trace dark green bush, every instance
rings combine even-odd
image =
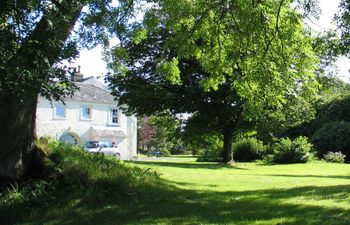
[[[199,139],[195,142],[198,142],[192,147],[195,147],[199,150],[196,152],[199,156],[198,160],[196,161],[203,162],[222,162],[223,158],[222,157],[222,152],[223,144],[222,137],[218,135],[206,135],[208,136],[203,136]]]
[[[273,155],[269,157],[272,162],[275,163],[280,163],[284,164],[291,163],[304,163],[308,161],[313,155],[311,152],[312,148],[312,145],[307,141],[309,140],[305,137],[301,136],[292,141],[291,139],[287,138],[282,138],[280,139],[272,146],[273,150]]]
[[[313,144],[318,156],[321,157],[329,151],[334,152],[342,152],[346,157],[346,161],[350,161],[350,122],[342,121],[333,121],[325,124],[313,134],[311,141]]]
[[[171,154],[172,155],[176,155],[185,154],[186,150],[183,148],[181,147],[183,146],[174,146],[172,147],[171,147],[169,151]]]
[[[240,162],[250,162],[255,160],[262,159],[266,151],[266,146],[264,146],[263,142],[255,138],[244,138],[239,140],[233,144],[233,159]]]
[[[199,157],[197,159],[198,162],[222,162],[222,149],[220,148],[210,148],[200,153]]]
[[[344,163],[345,159],[346,156],[340,152],[328,152],[328,153],[324,155],[324,158],[326,162],[335,163]]]
[[[166,157],[170,157],[171,155],[170,151],[166,149],[161,149],[160,151],[160,155]]]
[[[150,150],[145,154],[149,157],[169,157],[171,156],[171,152],[170,154],[169,150],[165,149],[161,149],[157,150],[158,149],[154,150]]]

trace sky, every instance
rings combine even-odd
[[[330,28],[335,27],[334,21],[333,23],[332,20],[334,16],[334,15],[337,11],[337,8],[339,4],[340,0],[320,0],[321,15],[320,19],[318,21],[314,21],[318,26],[320,30],[324,29],[328,29]],[[342,57],[336,63],[338,67],[339,71],[338,77],[344,81],[349,82],[350,82],[350,72],[349,74],[350,66],[350,61],[348,58]]]
[[[85,77],[94,76],[99,76],[105,73],[106,69],[106,63],[102,59],[102,47],[98,47],[92,50],[82,50],[80,53],[80,57],[75,61],[75,66],[81,65],[81,71]],[[320,4],[321,11],[321,15],[319,20],[314,20],[308,24],[312,24],[313,28],[321,31],[325,29],[328,29],[336,26],[332,23],[332,19],[337,10],[338,5],[340,0],[319,0]],[[349,74],[350,66],[350,60],[344,57],[338,60],[337,64],[339,71],[338,77],[347,82],[350,82],[350,72]]]

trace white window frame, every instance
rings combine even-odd
[[[67,109],[66,105],[65,105],[61,103],[58,103],[54,105],[53,110],[53,118],[59,120],[63,120],[67,119],[67,111],[66,107]],[[63,117],[58,115],[57,114],[57,108],[59,107],[63,107],[64,111],[64,115]]]
[[[92,119],[92,106],[86,105],[82,105],[80,108],[80,120],[89,121],[93,120]],[[90,112],[90,117],[84,117],[84,109],[85,109],[88,108]]]
[[[108,125],[119,126],[120,124],[120,114],[118,109],[116,108],[110,108],[108,114]],[[116,123],[114,122],[113,121],[113,110],[116,110],[117,112],[117,121]]]

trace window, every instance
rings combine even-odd
[[[55,106],[54,111],[54,118],[57,119],[65,119],[66,117],[66,108],[63,104],[59,104]]]
[[[92,111],[91,107],[87,106],[83,106],[82,108],[81,106],[81,119],[84,120],[91,120],[92,116]]]
[[[118,110],[116,109],[111,109],[110,112],[110,119],[109,123],[114,125],[118,124]]]

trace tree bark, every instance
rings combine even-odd
[[[224,163],[228,163],[233,162],[232,150],[232,146],[234,134],[234,128],[231,126],[227,126],[223,128],[223,135],[224,139],[222,157],[223,155],[223,161]]]
[[[35,124],[35,115],[37,104],[37,94],[30,94],[22,101],[20,100],[14,95],[9,94],[1,97],[0,103],[2,106],[0,112],[0,149],[0,157],[1,161],[0,166],[0,183],[7,183],[10,181],[15,181],[22,177],[26,169],[29,159],[30,153],[34,146]]]

